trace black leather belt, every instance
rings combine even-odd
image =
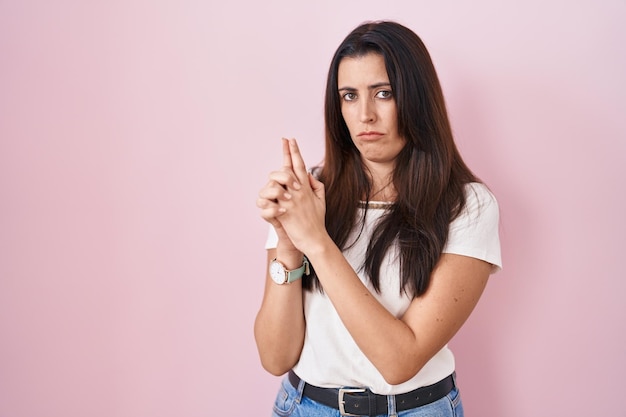
[[[306,383],[302,394],[315,401],[339,410],[342,416],[375,416],[388,413],[387,396],[372,393],[369,389],[359,388],[342,388],[338,389],[317,387]],[[407,393],[395,395],[396,411],[402,411],[422,406],[438,400],[447,395],[455,386],[455,379],[453,374],[432,385],[416,389]],[[288,377],[291,384],[297,389],[301,380],[294,372],[290,370]]]

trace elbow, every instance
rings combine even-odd
[[[275,360],[265,359],[261,358],[261,364],[263,368],[269,373],[275,376],[281,376],[288,372],[288,371],[292,369],[295,363],[287,362],[283,360]]]
[[[409,376],[399,373],[390,373],[388,374],[384,374],[382,375],[384,379],[388,384],[393,385],[398,385],[403,383],[406,382],[412,378],[415,374]]]
[[[408,366],[405,364],[397,364],[387,369],[381,371],[381,375],[388,384],[393,385],[398,385],[406,382],[413,378],[422,368],[426,363],[419,362]]]
[[[267,372],[275,376],[280,376],[292,369],[299,360],[302,344],[290,346],[286,344],[283,345],[283,349],[276,349],[275,345],[276,345],[275,341],[262,338],[257,338],[257,349],[261,365]]]

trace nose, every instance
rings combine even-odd
[[[375,121],[376,117],[375,107],[375,103],[371,100],[361,100],[360,105],[360,115],[359,115],[361,123],[371,123]]]

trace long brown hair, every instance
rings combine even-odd
[[[421,39],[411,30],[394,21],[366,22],[352,31],[339,46],[332,59],[327,80],[325,103],[326,146],[324,163],[318,174],[326,189],[326,228],[336,244],[342,249],[349,246],[348,238],[355,227],[361,227],[364,219],[357,218],[358,204],[365,197],[368,202],[371,191],[370,178],[351,137],[341,112],[340,95],[338,91],[338,68],[342,58],[363,56],[370,53],[377,53],[383,57],[397,107],[398,131],[406,140],[406,145],[397,157],[393,177],[397,199],[375,229],[368,247],[363,268],[376,290],[380,291],[380,270],[384,256],[394,241],[398,242],[402,291],[414,296],[422,295],[428,287],[431,273],[440,257],[447,239],[450,221],[456,218],[465,205],[464,185],[477,179],[463,161],[455,145],[440,84],[430,56]],[[322,288],[314,272],[304,282],[305,288]]]

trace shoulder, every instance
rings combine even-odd
[[[484,183],[473,182],[465,185],[465,205],[462,211],[460,212],[459,217],[467,217],[498,218],[499,216],[499,208],[497,200],[495,196]]]
[[[317,165],[308,169],[308,171],[315,179],[319,180],[320,178],[323,167],[323,165]]]
[[[465,195],[468,200],[475,200],[479,202],[488,203],[492,203],[497,204],[496,197],[489,189],[485,184],[477,182],[471,182],[466,184],[465,185]]]

